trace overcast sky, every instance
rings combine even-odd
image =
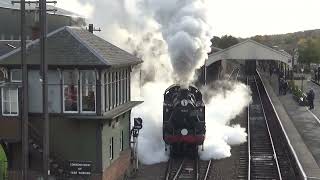
[[[209,0],[210,14],[210,20],[214,30],[215,35],[219,36],[227,34],[239,37],[246,37],[253,36],[258,34],[262,35],[267,34],[280,34],[289,32],[293,32],[312,29],[320,29],[320,0]],[[81,14],[90,18],[91,14],[95,9],[93,3],[96,1],[104,1],[102,0],[58,0],[57,6],[79,14]],[[105,7],[107,13],[108,7]],[[94,23],[95,19],[92,20]]]

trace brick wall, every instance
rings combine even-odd
[[[103,180],[118,180],[122,178],[126,172],[130,164],[130,149],[128,149],[126,150],[120,154],[120,157],[112,163],[112,165],[108,167],[108,168],[103,171]]]

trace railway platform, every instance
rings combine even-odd
[[[302,173],[303,179],[320,179],[320,119],[319,121],[320,113],[320,103],[319,105],[320,97],[315,98],[315,102],[316,110],[309,111],[307,107],[300,106],[296,103],[292,97],[292,94],[288,93],[284,95],[279,96],[278,89],[278,79],[276,75],[271,76],[267,73],[260,72],[260,74],[268,95],[272,102],[275,110],[280,120],[282,127],[285,131],[288,140],[289,140],[291,149],[294,151],[295,158],[299,161],[299,167]],[[320,86],[318,89],[314,88],[316,91],[315,93],[319,94],[320,90]],[[311,81],[306,83],[310,85]]]

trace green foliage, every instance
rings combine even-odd
[[[305,106],[303,105],[307,105],[307,98],[306,96],[300,88],[296,85],[295,85],[294,81],[290,81],[289,83],[289,87],[291,90],[293,97],[299,104]]]
[[[225,35],[220,38],[216,36],[214,36],[211,40],[213,46],[216,47],[223,49],[224,49],[239,43],[239,40],[236,38],[232,36]]]
[[[320,63],[320,38],[315,38],[311,39],[308,39],[301,42],[300,41],[299,48],[299,62],[305,64],[316,63]]]
[[[0,180],[2,180],[3,177],[7,177],[6,171],[7,167],[7,159],[5,155],[5,153],[2,147],[1,146],[0,144]]]
[[[5,153],[1,145],[0,146],[0,161],[6,161],[7,160],[5,154]]]

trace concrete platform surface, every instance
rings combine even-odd
[[[274,74],[271,78],[267,73],[261,73],[262,80],[275,109],[278,116],[286,133],[292,147],[300,164],[301,169],[303,169],[306,179],[320,179],[320,170],[319,166],[320,162],[320,123],[318,117],[310,111],[306,107],[300,106],[294,100],[291,94],[283,95],[279,96],[278,91],[278,79]],[[315,112],[320,114],[320,101],[319,105]],[[319,91],[320,93],[320,86]]]

